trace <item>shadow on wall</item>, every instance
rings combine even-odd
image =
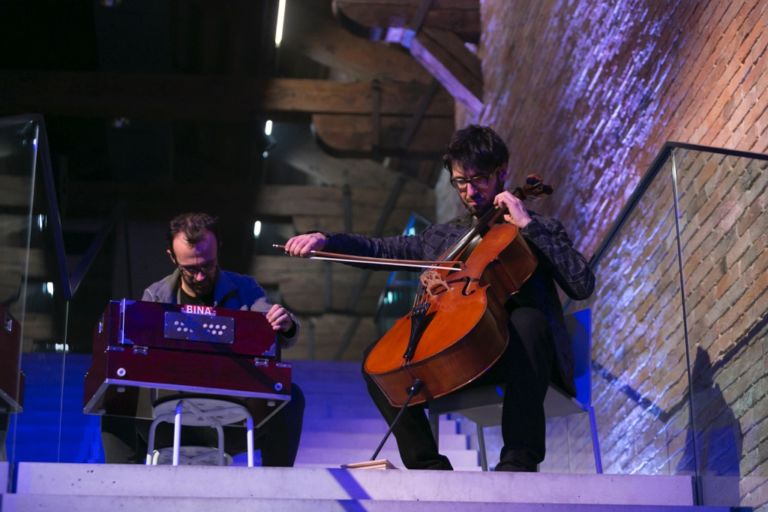
[[[722,479],[718,485],[718,501],[734,506],[740,502],[739,481],[743,437],[740,424],[726,401],[718,384],[714,382],[712,364],[708,353],[698,346],[692,376],[694,420],[686,435],[685,451],[677,467],[678,472],[693,474],[698,467],[698,474],[706,477],[719,476],[736,478]]]

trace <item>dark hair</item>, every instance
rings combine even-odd
[[[178,215],[170,221],[167,236],[167,240],[169,248],[173,254],[173,240],[179,233],[183,233],[187,242],[192,245],[196,244],[203,239],[207,231],[212,233],[216,238],[218,246],[220,243],[220,239],[218,229],[218,219],[206,213],[192,212]]]
[[[484,173],[490,173],[508,163],[509,155],[506,145],[496,132],[489,127],[474,125],[470,125],[462,129],[456,131],[453,135],[443,158],[443,166],[450,173],[452,169],[453,163],[458,163],[464,168],[471,168]]]

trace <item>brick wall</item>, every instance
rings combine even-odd
[[[475,119],[459,109],[457,127],[475,121],[495,127],[511,147],[513,182],[521,181],[528,172],[539,172],[556,187],[555,197],[543,209],[563,219],[587,255],[593,252],[664,142],[671,140],[760,152],[768,152],[768,52],[768,3],[756,0],[727,2],[617,0],[613,2],[579,1],[524,2],[517,0],[484,0],[481,4],[483,30],[480,48],[484,81],[484,109]]]
[[[483,63],[485,109],[475,118],[459,109],[457,127],[473,122],[492,125],[510,145],[514,184],[529,172],[538,172],[556,187],[555,195],[536,208],[561,219],[582,251],[589,257],[596,251],[665,141],[676,141],[768,153],[768,3],[759,1],[725,2],[618,0],[614,2],[484,0],[481,4],[483,35],[479,50]],[[699,461],[710,474],[738,474],[743,478],[733,491],[747,504],[764,504],[768,471],[768,414],[765,342],[768,305],[768,216],[766,212],[768,171],[765,163],[678,151],[675,156],[679,181],[685,294],[681,293],[675,234],[670,161],[596,269],[599,291],[586,305],[593,308],[594,327],[595,391],[605,468],[610,472],[669,473],[689,471],[692,467],[682,301],[685,296],[692,366],[696,360],[694,396]],[[587,439],[586,422],[568,424],[569,439]],[[566,443],[556,436],[549,444],[553,461]],[[562,424],[551,424],[553,434],[563,431]],[[581,444],[582,459],[589,442]],[[445,207],[440,218],[450,216]]]
[[[732,494],[742,496],[742,504],[758,505],[766,502],[765,478],[768,473],[768,402],[763,399],[768,388],[768,359],[764,349],[768,336],[766,325],[768,307],[766,241],[768,222],[764,199],[768,190],[768,162],[679,150],[674,153],[678,181],[684,294],[681,289],[672,209],[671,161],[665,166],[595,269],[600,284],[594,298],[587,303],[594,311],[595,400],[605,461],[608,471],[654,473],[691,472],[697,464],[704,474],[742,476],[741,490],[736,486]],[[693,383],[694,428],[690,428],[683,319],[684,296]],[[696,433],[698,462],[693,457],[692,433]],[[754,492],[755,476],[763,487]],[[570,436],[587,436],[584,430]]]

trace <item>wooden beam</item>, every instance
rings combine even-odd
[[[46,265],[46,255],[43,249],[37,248],[32,248],[27,251],[26,247],[17,247],[5,245],[0,250],[0,282],[4,286],[18,287],[26,268],[29,277],[34,278],[40,278],[45,277],[48,273],[48,269]]]
[[[365,29],[373,39],[382,39],[386,36],[385,32],[390,28],[406,28],[416,18],[423,0],[333,0],[334,12],[341,22],[353,31]],[[434,0],[423,21],[422,27],[439,29],[456,33],[464,41],[478,43],[481,30],[479,0]]]
[[[179,119],[236,120],[250,120],[256,115],[269,115],[279,119],[280,115],[320,113],[370,115],[372,99],[371,82],[344,83],[327,80],[301,79],[281,79],[259,80],[240,77],[104,73],[82,72],[0,71],[0,113],[35,112],[50,114],[99,117],[120,117],[169,120]],[[393,116],[409,116],[426,88],[422,84],[385,81],[381,83],[381,113]],[[453,118],[453,100],[448,93],[437,94],[427,113],[428,116]]]
[[[433,158],[441,156],[454,130],[453,120],[433,117],[423,119],[417,129],[409,146],[405,149],[400,146],[402,133],[408,126],[408,118],[389,116],[381,116],[380,137],[380,145],[376,148],[381,156],[401,156],[406,155],[411,158]],[[319,143],[334,156],[369,157],[374,154],[374,132],[370,118],[365,116],[323,115],[312,115],[312,122]]]
[[[243,215],[243,205],[250,205],[255,195],[255,187],[251,188],[240,183],[229,184],[211,183],[145,183],[95,182],[73,181],[67,185],[66,206],[62,207],[64,216],[78,217],[101,216],[110,211],[118,204],[124,205],[126,217],[134,219],[147,219],[152,220],[170,218],[182,211],[188,211],[191,203],[201,211],[213,211],[220,215],[230,214],[235,217]]]
[[[7,206],[18,207],[29,206],[31,185],[32,185],[30,176],[0,175],[0,206]]]
[[[284,185],[268,185],[261,188],[253,201],[255,215],[302,218],[307,223],[307,218],[316,216],[324,222],[342,226],[342,230],[334,227],[333,231],[345,230],[343,221],[345,213],[342,204],[343,194],[342,187],[331,187]],[[351,189],[350,197],[354,223],[352,228],[355,232],[370,233],[375,229],[380,216],[380,211],[385,199],[382,189],[369,187],[360,184]],[[434,207],[433,196],[425,186],[414,182],[408,182],[393,208],[393,222],[387,225],[399,231],[404,226],[409,214],[415,212],[431,218]]]
[[[24,214],[0,214],[0,243],[0,247],[8,246],[13,244],[12,240],[21,241],[26,240],[28,231],[31,223],[34,227],[36,225],[30,222],[29,216]],[[0,190],[2,190],[2,182],[0,179]]]
[[[23,352],[29,352],[34,351],[35,347],[31,340],[45,341],[60,340],[63,338],[63,333],[57,331],[53,315],[46,313],[38,313],[27,311],[24,318],[24,339],[22,348]]]
[[[349,322],[359,319],[359,315],[352,315],[340,313],[327,313],[320,316],[305,316],[299,315],[303,325],[308,326],[305,335],[309,337],[310,328],[315,342],[313,347],[310,339],[304,338],[290,349],[290,358],[295,360],[308,359],[329,360],[333,359],[342,335],[347,329]],[[352,342],[351,347],[345,354],[345,360],[359,362],[364,349],[379,336],[372,316],[368,315],[360,321],[360,326]]]
[[[464,22],[477,20],[479,33],[479,1],[473,0],[334,0],[335,11],[342,21],[351,19],[355,23],[371,28],[379,27],[380,31],[388,30],[387,41],[399,41],[410,50],[411,54],[455,99],[463,104],[474,114],[478,114],[482,108],[483,101],[481,64],[479,58],[466,47],[465,25],[461,23],[435,23],[435,19],[445,19],[448,14],[464,17]]]
[[[296,233],[305,233],[311,231],[338,232],[348,232],[344,220],[341,216],[321,215],[293,215],[293,222]],[[416,208],[408,209],[400,206],[392,215],[387,226],[387,235],[399,234],[407,223],[411,213],[415,212],[426,218],[434,217],[434,202],[428,194],[420,196],[424,203]],[[363,229],[364,225],[371,226],[376,220],[377,210],[372,208],[361,212],[359,217],[354,218],[352,231],[371,233],[371,229]]]
[[[340,186],[271,185],[251,188],[240,184],[227,185],[211,184],[141,184],[106,182],[81,182],[75,181],[68,184],[69,214],[81,216],[96,215],[112,208],[116,203],[125,203],[126,216],[135,219],[146,219],[169,218],[181,211],[186,211],[192,203],[202,211],[211,211],[223,216],[239,218],[245,215],[257,215],[265,217],[300,217],[306,219],[316,216],[320,219],[326,218],[328,224],[339,222],[343,225],[342,190]],[[381,188],[370,186],[364,183],[353,184],[351,196],[355,231],[371,231],[376,223],[383,200]],[[392,225],[403,226],[408,215],[415,211],[429,218],[434,214],[434,198],[426,186],[415,182],[410,182],[397,205],[396,222]]]
[[[396,173],[374,160],[362,158],[336,158],[321,150],[313,140],[308,140],[294,147],[288,153],[279,153],[278,157],[292,167],[312,177],[315,182],[323,185],[364,184],[368,187],[378,187],[389,188],[396,178]]]
[[[312,178],[312,183],[320,185],[342,185],[348,183],[354,186],[362,184],[366,187],[385,189],[390,189],[399,174],[404,174],[427,187],[433,188],[440,171],[438,159],[414,159],[391,157],[386,167],[375,160],[363,158],[336,158],[321,150],[313,140],[309,139],[291,147],[289,151],[282,152],[276,149],[274,153],[276,157],[295,169],[304,173]]]
[[[345,231],[344,221],[340,216],[318,215],[295,215],[293,218],[293,223],[297,233],[305,233],[310,231],[341,232]]]
[[[264,286],[278,286],[284,302],[292,311],[302,314],[318,314],[325,311],[325,295],[323,291],[326,285],[325,262],[308,260],[301,260],[278,254],[274,256],[256,256],[252,259],[250,273]],[[363,270],[343,265],[336,265],[333,272],[333,310],[344,311],[350,300],[355,287]],[[377,272],[373,277],[364,291],[357,299],[360,305],[358,310],[371,313],[375,310],[379,296],[388,276],[388,272]]]
[[[454,33],[433,29],[426,28],[417,34],[411,45],[410,51],[414,58],[426,68],[443,86],[455,99],[465,105],[473,114],[478,114],[482,108],[483,102],[483,87],[481,65],[479,58],[468,50],[463,43]]]
[[[358,37],[343,28],[332,17],[329,12],[327,18],[309,8],[302,2],[294,2],[290,7],[291,21],[295,19],[283,42],[283,47],[298,52],[323,65],[342,72],[347,76],[359,80],[385,79],[403,82],[416,82],[427,85],[432,78],[400,45],[385,45]]]
[[[265,186],[260,188],[256,198],[255,213],[259,215],[276,215],[281,216],[304,215],[330,215],[341,218],[343,214],[341,203],[341,187],[295,186]]]

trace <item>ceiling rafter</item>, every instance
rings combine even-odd
[[[21,71],[0,71],[0,111],[7,112],[30,110],[51,114],[86,115],[101,117],[125,116],[149,119],[245,120],[257,115],[324,114],[370,115],[372,102],[370,82],[341,82],[313,79],[278,78],[262,80],[242,77],[146,74],[132,73]],[[425,88],[422,84],[384,81],[380,85],[381,94],[380,111],[382,115],[411,117]],[[453,101],[448,94],[437,94],[426,113],[430,117],[453,119]]]
[[[342,23],[356,33],[364,33],[373,38],[398,43],[409,50],[412,56],[458,101],[475,113],[479,113],[483,102],[481,65],[478,57],[465,44],[479,41],[479,0],[333,0],[334,11]]]

